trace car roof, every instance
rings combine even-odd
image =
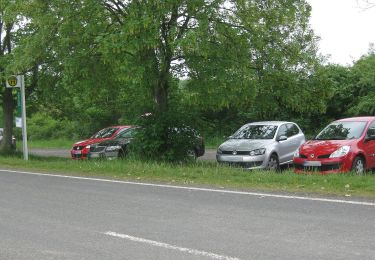
[[[367,122],[375,120],[375,116],[365,116],[361,117],[355,117],[347,118],[336,120],[336,122],[343,122],[354,121]]]
[[[254,122],[246,124],[249,125],[275,125],[279,126],[283,124],[290,123],[296,124],[297,123],[286,121],[260,121],[258,122]]]
[[[130,125],[114,125],[116,126],[111,126],[109,127],[118,128],[129,128],[134,126]],[[108,126],[107,128],[109,128]]]

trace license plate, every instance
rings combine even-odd
[[[73,150],[73,154],[79,155],[83,152],[81,150]]]
[[[304,166],[308,167],[311,166],[321,166],[321,162],[319,161],[306,161],[304,164]]]
[[[242,162],[244,161],[242,157],[234,156],[227,156],[227,158],[226,156],[224,160],[223,158],[223,161],[228,162]]]

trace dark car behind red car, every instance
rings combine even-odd
[[[93,144],[99,143],[106,140],[110,140],[114,138],[121,132],[126,129],[130,128],[132,126],[112,126],[103,129],[99,131],[89,138],[89,139],[77,142],[73,145],[73,147],[70,152],[71,152],[71,158],[74,159],[86,159],[90,149],[90,146]]]

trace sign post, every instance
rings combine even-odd
[[[25,94],[25,92],[24,75],[19,75],[15,76],[11,76],[7,79],[6,86],[8,88],[20,88],[20,95],[17,95],[18,99],[17,104],[17,110],[19,110],[19,104],[21,107],[21,121],[23,144],[23,154],[24,160],[28,160],[28,154],[27,137],[26,116]],[[18,121],[16,117],[16,125],[20,125]]]

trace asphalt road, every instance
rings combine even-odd
[[[39,259],[174,259],[363,259],[375,259],[374,235],[375,231],[375,202],[360,202],[352,204],[341,200],[327,200],[269,194],[246,193],[172,187],[121,182],[109,182],[96,180],[39,175],[0,170],[0,259]]]
[[[69,158],[70,156],[70,150],[68,149],[58,149],[42,148],[44,149],[38,148],[34,148],[29,150],[30,154],[34,154],[40,156],[49,156],[58,157]],[[204,156],[198,158],[198,160],[216,160],[216,150],[214,149],[206,149]]]

